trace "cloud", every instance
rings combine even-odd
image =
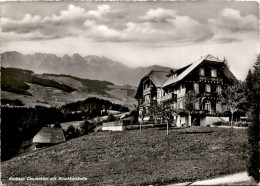
[[[248,15],[242,16],[240,12],[240,11],[228,8],[226,8],[219,12],[219,16],[215,19],[208,19],[209,27],[212,31],[214,34],[214,38],[212,39],[222,42],[242,41],[243,39],[250,38],[257,38],[258,36],[258,21],[257,17],[252,15]]]
[[[80,36],[83,32],[87,32],[86,27],[84,24],[88,21],[95,21],[96,23],[101,25],[101,30],[107,28],[105,36],[109,33],[108,35],[112,35],[108,28],[103,24],[106,23],[112,26],[118,23],[114,20],[124,17],[125,13],[121,11],[117,10],[112,10],[109,5],[99,5],[96,10],[90,10],[88,11],[81,7],[70,4],[66,10],[60,11],[58,15],[54,14],[51,16],[42,17],[38,15],[34,15],[26,14],[23,18],[19,20],[15,20],[7,18],[1,18],[2,26],[2,30],[7,36],[12,37],[13,33],[20,34],[21,38],[29,38],[30,33],[33,39],[36,32],[40,36],[44,39],[49,38],[57,38],[69,36]],[[22,36],[26,34],[26,37]]]
[[[65,10],[61,10],[58,14],[43,17],[39,15],[33,15],[27,14],[19,20],[2,17],[2,30],[5,36],[2,41],[21,40],[31,40],[50,39],[70,37],[75,37],[91,39],[92,41],[103,42],[136,42],[144,45],[161,46],[167,46],[177,45],[181,43],[218,42],[224,43],[227,42],[237,42],[252,37],[257,36],[258,25],[257,18],[252,15],[243,15],[237,10],[227,8],[220,11],[217,18],[213,19],[208,19],[208,22],[201,22],[189,16],[181,15],[176,11],[172,9],[160,8],[150,9],[145,12],[134,15],[127,16],[128,14],[127,10],[116,9],[106,4],[98,5],[96,9],[87,10],[81,7],[70,4]]]
[[[215,19],[208,19],[208,22],[200,22],[188,16],[179,15],[177,11],[170,9],[159,8],[155,9],[149,9],[143,16],[139,16],[139,21],[133,22],[129,22],[126,24],[127,30],[126,28],[127,36],[133,40],[140,41],[151,42],[155,43],[160,46],[166,45],[167,46],[173,45],[181,43],[191,43],[206,42],[210,43],[215,42],[223,43],[240,42],[249,38],[254,38],[255,40],[258,36],[258,20],[256,16],[250,15],[241,15],[240,11],[234,9],[226,8],[221,10],[218,14],[219,16]]]
[[[176,15],[176,12],[174,10],[168,9],[158,8],[156,9],[151,9],[147,12],[146,13],[144,16],[140,16],[140,19],[147,22],[166,22],[170,19],[174,19]]]
[[[97,10],[92,10],[88,12],[88,15],[92,16],[99,19],[102,19],[104,16],[105,15],[110,13],[111,9],[109,5],[99,5]]]
[[[38,28],[40,24],[41,19],[42,19],[40,15],[33,16],[29,14],[26,14],[22,19],[17,21],[18,20],[7,19],[9,18],[3,18],[1,19],[2,27],[3,32],[13,32],[11,31],[18,33],[27,33]]]
[[[165,42],[173,44],[184,42],[196,42],[208,39],[212,36],[211,32],[203,25],[199,22],[193,19],[188,16],[184,16],[178,15],[176,11],[169,9],[158,8],[156,9],[151,9],[146,12],[145,15],[139,17],[141,20],[134,22],[129,22],[126,24],[127,28],[126,30],[127,34],[131,39],[149,42],[157,42],[160,46],[162,43],[160,42]]]
[[[89,32],[85,32],[84,35],[86,37],[94,39],[97,41],[105,41],[118,40],[122,40],[123,36],[122,32],[116,31],[118,30],[112,29],[110,28],[105,25],[100,25],[95,22],[97,21],[91,21],[87,20],[84,24],[84,25],[88,31]]]

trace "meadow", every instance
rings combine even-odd
[[[67,184],[74,185],[146,185],[152,184],[155,185],[201,180],[238,172],[246,170],[247,138],[247,133],[246,129],[241,130],[229,128],[192,127],[190,128],[172,128],[167,137],[165,128],[146,128],[141,131],[137,130],[129,130],[121,132],[95,132],[66,142],[58,145],[37,151],[2,162],[2,179],[3,183],[18,183],[7,180],[11,177],[86,177],[89,180],[81,181],[19,181],[21,185],[28,184],[61,185]]]

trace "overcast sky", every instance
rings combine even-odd
[[[31,54],[36,52],[47,53],[53,53],[59,56],[78,53],[84,56],[89,55],[105,56],[131,67],[146,66],[157,64],[177,68],[184,66],[209,53],[221,59],[226,57],[234,74],[243,81],[249,69],[255,61],[259,46],[259,8],[257,2],[3,2],[2,7],[2,14],[1,19],[2,29],[1,48],[2,52],[15,50],[25,54]]]

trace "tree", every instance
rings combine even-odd
[[[84,135],[88,134],[94,131],[95,126],[92,122],[91,124],[88,120],[85,120],[82,124],[81,122],[80,129],[81,129],[81,133]]]
[[[119,110],[121,112],[129,112],[129,109],[126,107],[122,106]]]
[[[72,139],[80,136],[80,130],[79,132],[78,128],[76,128],[72,125],[70,125],[65,132],[65,136],[67,140],[70,139]]]
[[[260,130],[259,123],[260,110],[259,107],[259,100],[260,94],[259,96],[260,80],[260,53],[257,57],[257,60],[254,66],[253,72],[252,73],[250,69],[247,76],[246,81],[247,88],[246,91],[246,98],[249,104],[249,118],[252,123],[249,125],[248,132],[249,152],[249,156],[247,164],[247,168],[248,174],[254,178],[257,183],[260,181],[259,174],[260,167],[259,162],[259,128]]]
[[[196,95],[195,92],[191,91],[189,91],[185,94],[184,101],[184,106],[185,108],[188,112],[189,122],[188,120],[188,125],[191,125],[191,116],[190,116],[192,112],[194,112],[196,108],[196,103],[199,103],[199,99]]]
[[[167,136],[169,133],[169,124],[171,121],[173,117],[173,113],[175,113],[176,112],[172,105],[171,106],[170,102],[166,102],[161,104],[156,103],[158,102],[153,102],[150,107],[149,109],[149,113],[151,117],[155,120],[161,120],[161,123],[164,120],[168,121],[167,122]]]
[[[112,122],[116,120],[115,116],[113,114],[109,114],[107,121],[110,122]]]
[[[58,122],[57,121],[54,125],[55,128],[61,128],[61,124]]]
[[[229,69],[230,65],[228,63],[226,58],[224,57],[223,62]]]
[[[134,119],[134,121],[132,122],[137,123],[138,121],[138,110],[136,104],[134,109],[130,111],[130,117],[131,115]]]
[[[107,115],[107,110],[105,105],[102,105],[101,115]]]
[[[172,105],[168,102],[166,102],[166,103],[162,105],[161,109],[162,113],[162,118],[167,121],[167,136],[169,133],[169,123],[173,121],[173,114],[177,112],[176,111],[173,106],[174,105]]]
[[[147,111],[145,107],[141,108],[143,109],[139,108],[139,117],[141,118],[141,122],[139,122],[140,126],[140,131],[142,131],[142,124],[144,121],[144,117],[147,116],[148,112],[147,114]]]
[[[245,99],[244,93],[242,89],[242,85],[241,83],[230,86],[229,86],[222,91],[221,100],[221,102],[224,108],[226,108],[226,110],[230,111],[231,115],[231,126],[233,126],[233,118],[234,112],[236,112],[240,110],[242,104],[244,103]]]

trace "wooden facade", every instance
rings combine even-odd
[[[155,100],[158,104],[162,104],[167,101],[172,104],[176,111],[180,111],[184,110],[184,98],[187,92],[191,91],[195,92],[198,98],[198,103],[195,104],[197,114],[211,114],[213,115],[219,112],[222,112],[222,107],[220,101],[220,95],[223,89],[238,82],[236,78],[229,69],[225,62],[220,60],[216,58],[211,55],[207,55],[188,65],[178,70],[165,73],[153,71],[147,75],[142,78],[138,87],[137,92],[135,98],[138,100],[140,108],[149,107],[150,102]],[[154,77],[155,73],[158,76]],[[158,78],[161,79],[161,81],[158,81]]]

